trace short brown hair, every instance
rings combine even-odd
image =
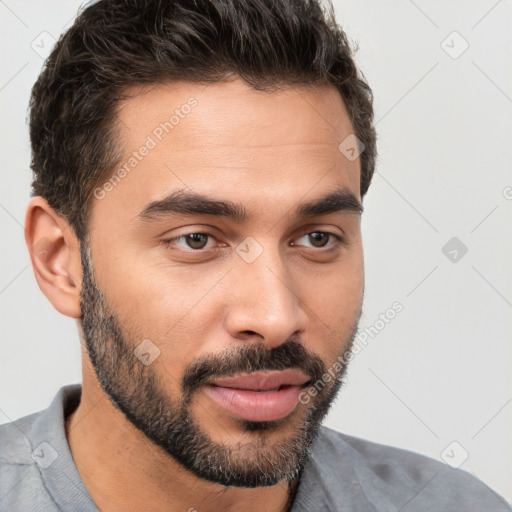
[[[323,9],[319,0],[100,0],[81,12],[69,30],[61,36],[33,88],[30,103],[30,132],[32,151],[33,195],[40,195],[71,224],[80,240],[86,235],[91,192],[97,184],[106,180],[122,156],[116,140],[115,123],[118,103],[129,85],[167,82],[174,80],[211,83],[228,80],[236,74],[257,90],[270,90],[285,86],[328,84],[336,86],[344,100],[356,137],[365,145],[361,158],[361,196],[367,192],[374,171],[376,155],[376,137],[373,122],[373,93],[354,63],[352,50],[342,29],[336,23],[333,8]]]

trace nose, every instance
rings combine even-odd
[[[232,338],[245,342],[253,341],[261,343],[270,348],[280,345],[291,337],[295,337],[306,328],[307,318],[303,303],[299,296],[292,276],[283,264],[282,259],[277,250],[273,252],[266,249],[253,263],[247,263],[242,260],[237,261],[231,274],[232,284],[230,288],[227,312],[225,319],[225,327]]]

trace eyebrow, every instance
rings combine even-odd
[[[161,200],[150,202],[138,216],[145,221],[154,220],[174,214],[188,215],[201,214],[218,216],[226,218],[238,223],[246,222],[249,218],[249,214],[243,205],[226,200],[218,200],[196,193],[177,190]],[[296,209],[296,216],[299,220],[315,216],[345,211],[346,212],[361,214],[363,210],[361,203],[353,193],[345,187],[340,187],[325,196],[310,202],[299,204]]]

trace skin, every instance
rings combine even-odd
[[[152,340],[161,353],[141,374],[156,376],[159,393],[168,400],[180,400],[184,372],[199,360],[229,362],[228,353],[242,361],[243,350],[277,350],[292,339],[303,345],[310,364],[317,357],[327,369],[349,348],[361,311],[364,282],[360,213],[341,211],[298,220],[294,214],[298,204],[315,200],[342,186],[360,201],[360,160],[349,161],[337,147],[353,130],[344,104],[337,90],[331,86],[290,88],[271,92],[256,91],[239,79],[210,85],[178,83],[131,89],[131,98],[121,103],[118,114],[121,140],[126,157],[141,147],[155,128],[192,96],[199,102],[103,199],[92,197],[88,246],[94,281],[120,328],[119,338],[131,352],[144,339]],[[287,478],[267,486],[247,487],[225,485],[196,476],[152,441],[115,406],[98,379],[81,325],[81,295],[84,277],[79,243],[71,227],[39,196],[29,202],[26,219],[26,237],[38,285],[59,312],[76,319],[81,332],[83,385],[81,403],[66,420],[66,434],[77,468],[96,505],[103,511],[173,510],[222,511],[287,511],[290,489]],[[213,403],[201,386],[193,393],[187,410],[200,431],[207,433],[213,446],[234,449],[241,464],[248,464],[298,433],[315,403],[331,404],[337,391],[332,382],[323,394],[298,407],[273,429],[252,430]],[[138,216],[147,205],[180,189],[242,204],[250,217],[241,223],[211,215],[169,215],[145,222]],[[166,246],[162,240],[205,231],[212,233],[203,252],[196,253],[183,238]],[[249,264],[235,250],[248,237],[254,238],[263,252]],[[331,236],[324,247],[316,246],[308,233],[333,233],[344,237],[340,244]],[[36,249],[44,239],[44,258]]]

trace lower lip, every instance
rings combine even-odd
[[[299,385],[288,386],[280,390],[270,391],[253,391],[209,385],[204,388],[207,393],[221,408],[239,418],[250,421],[269,421],[279,419],[288,415],[296,408],[301,388]]]

